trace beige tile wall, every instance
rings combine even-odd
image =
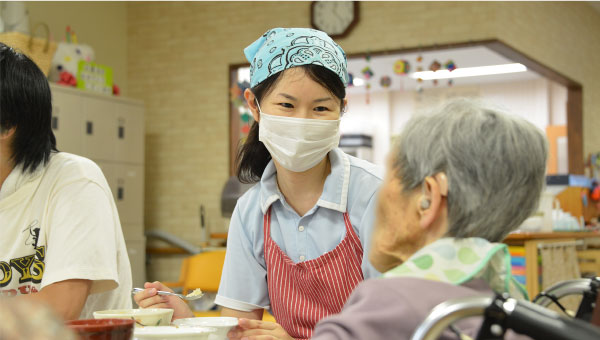
[[[228,174],[228,64],[245,62],[242,49],[269,28],[280,26],[289,27],[310,26],[310,2],[132,2],[127,4],[127,63],[129,94],[145,101],[147,106],[146,127],[146,227],[163,229],[199,242],[198,209],[200,204],[206,205],[209,227],[213,230],[223,230],[227,221],[220,217],[220,193]],[[600,134],[594,132],[600,124],[600,14],[584,3],[440,2],[360,2],[360,22],[348,37],[338,41],[348,53],[355,53],[497,38],[535,59],[581,83],[584,88],[584,153],[600,150]],[[150,279],[174,279],[178,272],[178,260],[155,261]]]

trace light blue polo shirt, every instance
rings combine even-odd
[[[238,200],[231,219],[227,242],[227,251],[218,294],[214,303],[228,308],[248,312],[259,308],[270,309],[270,304],[267,285],[267,270],[264,257],[263,216],[271,206],[271,237],[288,257],[296,263],[314,259],[332,250],[342,241],[346,234],[343,214],[347,211],[351,223],[363,246],[363,260],[361,266],[365,279],[381,276],[368,262],[368,250],[374,218],[378,190],[383,178],[383,169],[371,163],[348,155],[337,147],[329,153],[331,168],[331,172],[326,179],[323,192],[315,206],[303,216],[299,216],[286,202],[277,185],[276,178],[276,169],[273,161],[269,162],[259,182],[249,190]]]

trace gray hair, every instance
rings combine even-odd
[[[521,118],[504,114],[477,101],[466,99],[454,99],[431,114],[412,116],[397,141],[392,156],[394,169],[406,192],[413,190],[423,183],[426,177],[444,171],[448,180],[448,236],[461,238],[468,237],[481,237],[493,242],[501,241],[537,209],[541,192],[545,184],[545,173],[548,150],[546,137],[540,129]]]

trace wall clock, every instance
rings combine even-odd
[[[357,22],[359,17],[359,5],[358,1],[313,1],[311,4],[311,21],[312,27],[325,32],[332,38],[340,38],[346,36]]]

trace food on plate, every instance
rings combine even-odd
[[[198,289],[195,289],[190,293],[185,296],[187,297],[195,297],[202,296],[203,294],[202,290],[200,288],[196,288]]]

